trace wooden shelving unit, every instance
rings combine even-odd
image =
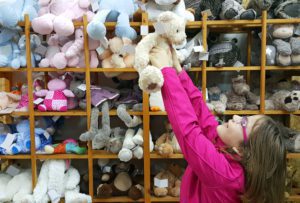
[[[127,197],[123,197],[101,198],[95,197],[93,187],[93,161],[96,159],[117,159],[117,154],[111,154],[101,150],[92,150],[91,142],[88,142],[88,149],[87,154],[82,155],[66,154],[58,154],[52,155],[40,154],[36,154],[34,136],[34,129],[35,117],[44,116],[78,116],[87,118],[87,130],[90,126],[91,106],[91,94],[90,90],[91,80],[91,73],[108,72],[137,72],[132,68],[109,68],[105,69],[99,68],[90,68],[89,60],[88,38],[86,30],[87,26],[87,19],[85,16],[82,22],[74,22],[75,27],[83,26],[84,32],[84,41],[85,67],[79,68],[69,67],[62,71],[81,72],[85,73],[86,84],[87,90],[86,94],[87,110],[73,110],[65,112],[40,112],[34,109],[33,102],[29,103],[29,112],[15,112],[10,115],[15,116],[27,116],[30,121],[31,138],[32,142],[31,147],[31,153],[28,155],[0,156],[0,159],[23,159],[31,161],[32,173],[32,182],[34,186],[37,182],[37,161],[49,159],[80,159],[87,160],[89,172],[89,193],[93,198],[93,202],[179,202],[179,198],[168,197],[160,198],[152,196],[150,192],[151,188],[151,184],[150,167],[153,160],[165,159],[154,152],[149,153],[149,140],[150,120],[151,116],[167,116],[166,112],[149,112],[149,96],[144,91],[143,96],[143,112],[130,112],[131,115],[139,115],[143,116],[144,142],[144,158],[142,159],[144,166],[144,182],[145,194],[143,199],[135,201]],[[290,113],[283,111],[269,111],[265,110],[265,79],[266,71],[277,70],[285,71],[292,70],[300,70],[300,66],[290,66],[286,67],[270,66],[266,66],[265,59],[265,55],[267,28],[267,24],[296,23],[300,23],[300,19],[267,19],[267,13],[263,12],[261,19],[253,20],[220,20],[212,21],[208,20],[205,14],[201,22],[188,22],[186,28],[189,29],[202,29],[202,38],[204,49],[207,50],[207,37],[208,29],[218,32],[221,31],[251,33],[251,29],[256,28],[261,28],[262,33],[261,38],[261,66],[250,66],[251,39],[248,35],[247,62],[247,66],[243,67],[222,67],[224,68],[208,67],[206,61],[203,62],[201,67],[193,67],[190,71],[196,73],[197,82],[201,76],[202,86],[202,92],[204,96],[206,95],[207,77],[207,72],[224,71],[247,71],[247,81],[249,81],[251,71],[260,71],[260,85],[261,105],[259,110],[255,111],[226,111],[223,115],[232,115],[236,114],[251,115],[262,114],[277,115],[300,114],[300,111]],[[16,70],[9,67],[0,68],[0,72],[27,72],[27,84],[33,83],[32,72],[50,72],[61,71],[54,68],[44,68],[32,67],[30,56],[30,40],[31,24],[27,15],[24,22],[20,22],[19,25],[24,27],[26,38],[27,67]],[[141,22],[131,22],[131,25],[139,31],[140,25],[153,26],[153,22],[148,22],[148,14],[142,11]],[[175,154],[168,159],[184,159],[182,154]],[[288,154],[287,158],[291,159],[300,158],[300,154]],[[114,29],[116,23],[105,23],[106,27],[110,30]],[[300,196],[291,196],[288,200],[295,201],[300,201]],[[110,116],[117,116],[116,110],[110,110]],[[33,87],[29,84],[28,91],[33,93]],[[29,101],[33,101],[33,95],[29,93]]]

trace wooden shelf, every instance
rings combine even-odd
[[[267,19],[267,24],[288,24],[286,23],[290,24],[293,24],[300,23],[300,18],[292,18],[290,19]]]
[[[151,202],[179,202],[180,198],[179,200],[179,197],[169,197],[171,196],[163,197],[158,197],[152,196],[151,198]]]
[[[144,199],[134,200],[130,198],[125,196],[120,196],[122,197],[118,197],[102,198],[98,198],[94,197],[93,200],[93,202],[144,202]]]
[[[152,111],[154,112],[150,111],[149,114],[151,116],[166,116],[167,114],[167,112],[163,111],[158,111],[156,112]]]
[[[183,154],[178,154],[180,153],[174,154],[170,157],[167,158],[163,157],[155,152],[154,152],[150,154],[150,159],[182,159],[184,158]]]
[[[281,110],[265,110],[265,114],[270,115],[280,115],[293,114],[297,114],[295,115],[300,114],[300,110],[292,112],[289,112]]]
[[[85,72],[85,68],[77,68],[69,67],[62,69],[58,69],[54,67],[44,68],[40,68],[36,67],[38,68],[32,68],[32,71],[35,72],[56,72],[60,71],[73,72]]]
[[[16,155],[0,155],[0,160],[3,159],[16,159],[14,160],[21,159],[31,159],[31,155],[29,154],[20,154]]]
[[[245,71],[247,70],[258,71],[260,70],[260,66],[245,66],[243,67],[208,67],[207,66],[206,71]]]
[[[138,72],[133,68],[104,68],[98,67],[100,68],[92,68],[91,67],[90,72]]]
[[[288,197],[287,200],[288,201],[300,202],[300,195],[292,195]]]
[[[87,154],[83,155],[71,154],[36,154],[37,159],[43,160],[60,159],[88,159],[88,155]]]
[[[143,112],[135,111],[128,110],[130,111],[126,111],[131,115],[135,115],[138,116],[136,115],[142,116],[143,114]],[[110,116],[116,116],[117,114],[117,110],[113,109],[114,110],[110,110],[109,113]],[[99,112],[99,115],[102,115],[102,112]]]
[[[104,23],[106,27],[114,27],[116,26],[116,22],[108,22]],[[73,21],[74,26],[77,27],[82,26],[85,24],[81,21]],[[141,25],[143,23],[139,22],[130,22],[130,25],[133,27],[137,27]],[[20,21],[19,23],[18,21],[18,25],[22,27],[26,26],[25,25],[25,22],[24,21]],[[29,24],[31,27],[31,22]]]
[[[85,116],[88,114],[84,111],[80,110],[68,110],[70,111],[62,112],[54,112],[50,111],[44,112],[35,111],[34,114],[36,116]]]
[[[29,116],[29,112],[20,112],[14,111],[16,112],[13,112],[9,115],[14,116]]]
[[[108,152],[104,150],[92,150],[92,155],[93,159],[118,159],[118,154],[113,154]]]
[[[23,72],[27,71],[27,68],[23,68],[15,69],[11,67],[0,67],[0,72]]]
[[[300,66],[266,66],[266,68],[264,69],[269,70],[279,70],[283,71],[288,70],[300,70]]]
[[[290,159],[300,159],[300,153],[287,153],[287,158]]]

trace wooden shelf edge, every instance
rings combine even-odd
[[[173,197],[169,196],[163,197],[158,197],[152,196],[151,198],[151,202],[178,202],[180,201],[179,197]]]
[[[68,110],[70,111],[62,112],[55,112],[49,111],[45,112],[35,111],[34,114],[36,116],[85,116],[88,114],[84,111],[80,110]]]
[[[135,115],[138,116],[136,115],[143,116],[143,112],[135,111],[128,110],[130,111],[126,111],[131,115]],[[109,112],[110,117],[111,116],[117,116],[117,110],[115,109],[111,110]],[[99,112],[99,115],[102,115],[102,112]]]
[[[23,72],[27,71],[27,68],[23,68],[15,69],[11,67],[0,67],[0,72]]]
[[[36,154],[36,158],[41,160],[62,159],[88,159],[88,155],[86,154],[82,155],[72,154]]]
[[[31,71],[36,72],[56,72],[60,71],[73,72],[85,72],[85,68],[79,68],[69,67],[62,69],[58,69],[54,67],[42,68],[36,67],[31,69],[33,70]]]
[[[117,154],[113,154],[108,152],[104,150],[92,150],[92,158],[95,159],[118,159],[118,155]]]
[[[31,155],[29,154],[19,154],[17,155],[0,155],[0,160],[3,159],[31,159]]]
[[[99,67],[95,68],[91,68],[90,71],[91,72],[138,72],[133,68],[115,68],[117,67],[113,68],[106,68]]]
[[[300,159],[300,153],[287,153],[287,158],[290,159]]]
[[[118,197],[102,198],[94,197],[93,200],[93,202],[144,202],[144,199],[134,200],[130,198],[125,196],[120,196],[122,197]]]
[[[265,70],[283,70],[281,71],[290,70],[300,70],[300,66],[267,66],[266,65]]]
[[[292,195],[290,196],[285,200],[290,201],[300,202],[300,195]]]
[[[163,157],[155,152],[152,152],[150,155],[150,159],[184,159],[184,158],[183,154],[179,154],[179,153],[174,154],[171,156],[167,158]]]

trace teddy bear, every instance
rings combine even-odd
[[[27,202],[26,199],[32,192],[32,173],[30,169],[21,169],[18,174],[12,176],[6,173],[2,172],[0,172],[0,189],[1,187],[0,196],[0,202]]]
[[[108,169],[109,171],[103,174],[102,175],[102,182],[97,188],[97,195],[98,197],[107,198],[113,196],[128,196],[134,200],[138,200],[144,196],[144,190],[142,182],[143,182],[142,178],[141,177],[143,176],[139,176],[139,172],[135,167],[134,165],[121,162],[114,165]]]
[[[106,22],[117,22],[115,29],[115,33],[117,37],[123,38],[127,38],[132,40],[136,39],[137,35],[136,31],[130,26],[130,20],[133,16],[138,7],[136,3],[132,0],[129,1],[125,0],[97,0],[98,8],[97,14],[94,17],[89,23],[87,27],[87,32],[90,38],[96,40],[100,40],[104,45],[106,40],[106,28],[104,24]]]
[[[46,35],[52,33],[54,30],[56,34],[62,36],[69,36],[73,34],[75,29],[72,20],[82,20],[83,15],[87,15],[89,21],[93,16],[93,12],[89,11],[90,1],[86,0],[39,0],[40,7],[41,5],[44,11],[46,10],[49,12],[43,13],[38,13],[42,15],[37,17],[32,20],[32,27],[34,31],[39,34]],[[46,6],[49,9],[45,9]]]
[[[233,78],[232,79],[232,90],[226,94],[228,99],[227,104],[227,109],[230,110],[246,110],[244,109],[251,110],[257,110],[260,102],[260,98],[250,91],[250,87],[249,86],[246,82],[243,75],[238,75],[237,77]]]
[[[277,64],[281,66],[298,65],[300,64],[300,38],[298,37],[291,37],[289,41],[288,42],[281,39],[275,39],[273,42],[273,44],[276,48],[276,60]]]
[[[214,111],[218,113],[218,114],[222,114],[225,112],[226,108],[227,100],[228,100],[226,94],[222,93],[220,88],[218,86],[214,86],[209,88],[208,89],[208,97],[209,101],[210,102],[206,103],[210,111]]]
[[[30,21],[38,16],[38,7],[37,0],[5,0],[0,2],[0,21],[1,27],[5,27],[10,28],[15,27],[19,21],[24,21],[24,17],[27,13]]]
[[[165,125],[166,129],[166,133],[164,133],[156,140],[155,145],[155,151],[156,151],[162,156],[167,158],[174,154],[175,153],[182,153],[178,142],[176,137],[173,131],[172,127],[170,123],[166,123]]]
[[[234,0],[225,0],[222,4],[222,6],[220,14],[220,18],[223,19],[237,19],[248,20],[252,20],[256,18],[256,11],[253,9],[248,9],[246,10],[238,1]]]
[[[21,98],[20,95],[10,93],[6,92],[0,92],[0,114],[10,113],[14,111],[18,105],[19,102]]]
[[[25,199],[29,202],[36,202],[45,203],[50,201],[53,202],[59,202],[62,197],[64,197],[66,203],[78,202],[79,203],[92,203],[92,198],[88,195],[80,193],[79,192],[80,175],[77,169],[71,166],[69,162],[64,160],[46,160],[42,165],[36,186],[35,187],[32,195],[27,195]]]
[[[108,49],[104,50],[99,56],[102,61],[102,68],[133,68],[134,64],[135,48],[135,46],[130,39],[126,38],[113,37],[112,39],[109,39],[108,45]],[[109,78],[117,77],[118,79],[123,80],[132,80],[137,78],[138,74],[134,72],[129,72],[125,73],[119,72],[104,72],[104,75]]]
[[[265,101],[265,109],[268,110],[275,110],[273,109],[280,110],[284,110],[290,112],[296,111],[300,109],[300,100],[299,102],[300,95],[300,90],[295,90],[291,91],[285,90],[278,90],[280,91],[276,92],[269,98]]]
[[[159,15],[164,12],[166,11],[170,11],[173,12],[179,16],[187,21],[194,21],[195,19],[193,13],[186,9],[185,3],[184,0],[148,0],[146,4],[145,5],[145,9],[148,14],[148,19],[151,21],[156,21]]]
[[[85,154],[87,150],[85,147],[80,147],[77,141],[76,140],[69,138],[71,139],[68,139],[59,144],[50,145],[46,145],[44,149],[46,153],[51,154],[67,154],[71,153],[78,154]]]
[[[53,66],[57,68],[58,69],[62,69],[68,66],[69,67],[85,67],[84,48],[84,39],[83,32],[82,28],[80,28],[75,30],[75,39],[70,41],[66,43],[61,47],[60,52],[55,54],[53,57],[52,62],[53,60]],[[89,46],[90,58],[90,66],[91,68],[95,68],[97,67],[99,63],[96,51],[90,48]],[[99,45],[100,44],[96,41],[92,40],[94,43]]]
[[[73,97],[75,96],[70,90],[66,89],[66,84],[63,80],[57,78],[50,80],[47,85],[48,89],[48,90],[45,89],[35,92],[36,97],[45,97],[43,104],[38,104],[38,109],[41,111],[60,111],[62,112],[67,111],[67,97]]]
[[[180,45],[186,41],[185,24],[184,19],[172,12],[168,11],[162,13],[158,16],[157,23],[162,27],[160,31],[156,31],[155,33],[151,33],[146,36],[137,44],[135,53],[135,63],[134,68],[138,71],[139,75],[139,85],[142,90],[148,92],[155,92],[160,90],[163,84],[163,76],[160,70],[156,67],[149,65],[149,54],[151,50],[155,47],[159,47],[165,49],[169,49],[170,45]]]

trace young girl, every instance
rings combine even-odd
[[[242,202],[242,200],[253,203],[280,203],[284,202],[284,192],[286,161],[286,153],[283,139],[284,129],[269,117],[262,115],[243,117],[235,115],[225,124],[219,125],[204,103],[201,92],[196,88],[186,72],[181,69],[175,52],[158,48],[151,50],[150,59],[152,65],[161,68],[164,78],[164,84],[162,88],[162,93],[165,106],[169,119],[188,165],[182,180],[180,199],[180,203],[231,203]]]

